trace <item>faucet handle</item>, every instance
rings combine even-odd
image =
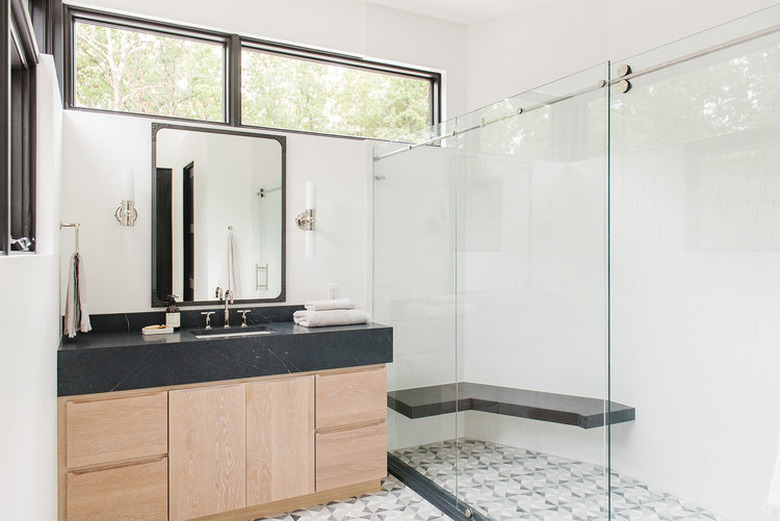
[[[215,298],[220,299],[218,300],[223,300],[223,291],[221,287],[217,286],[215,290]]]
[[[204,312],[201,312],[201,315],[203,315],[206,317],[205,322],[205,329],[211,329],[210,320],[211,315],[215,313],[214,311],[208,311]]]
[[[242,322],[241,327],[247,327],[247,318],[246,314],[250,312],[251,310],[252,309],[248,309],[246,310],[237,310],[237,312],[241,314],[242,318]]]

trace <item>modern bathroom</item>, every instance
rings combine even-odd
[[[780,31],[780,5],[774,0],[713,1],[699,0],[325,0],[247,1],[7,0],[1,11],[6,43],[0,191],[0,405],[5,421],[0,433],[0,519],[12,521],[594,521],[780,521]]]

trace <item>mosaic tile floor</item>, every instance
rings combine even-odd
[[[461,498],[496,521],[522,520],[541,521],[601,521],[607,519],[606,478],[605,469],[600,466],[533,451],[464,438],[456,445],[454,440],[392,451],[402,460],[451,493],[455,493],[456,465],[460,474],[458,482]],[[614,473],[612,479],[614,518],[621,521],[678,521],[687,520],[726,521],[709,512],[627,476]]]
[[[381,491],[348,500],[334,502],[308,509],[300,510],[270,518],[264,518],[264,521],[414,521],[452,521],[448,517],[413,491],[392,477],[388,477],[383,482],[383,487]]]

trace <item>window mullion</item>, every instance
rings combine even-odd
[[[232,125],[237,126],[241,125],[241,54],[242,48],[241,39],[238,35],[232,34],[228,42],[227,57],[226,61],[227,75],[225,83],[227,91],[226,101],[227,113],[227,122]]]
[[[10,201],[9,188],[10,166],[10,76],[11,72],[9,56],[10,34],[10,25],[9,2],[3,1],[0,10],[0,23],[2,27],[2,32],[3,43],[0,54],[0,71],[3,71],[3,76],[0,82],[0,99],[4,105],[4,110],[0,111],[0,163],[2,163],[2,175],[0,175],[0,252],[7,254],[10,248],[9,236],[10,232]]]

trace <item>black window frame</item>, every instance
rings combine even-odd
[[[241,119],[241,53],[245,49],[294,58],[310,60],[331,65],[338,65],[367,71],[426,80],[431,83],[430,116],[429,125],[441,123],[442,111],[442,75],[438,72],[412,67],[398,65],[350,54],[325,51],[303,46],[281,43],[219,30],[202,28],[169,21],[161,21],[140,16],[117,13],[65,4],[62,17],[62,32],[63,36],[62,55],[63,69],[62,84],[65,109],[177,121],[196,122],[240,128],[265,130],[362,140],[390,141],[386,139],[244,124]],[[223,122],[164,115],[75,106],[75,50],[74,25],[78,21],[123,29],[146,31],[167,36],[222,43],[225,49],[223,101],[224,113]]]
[[[0,157],[3,167],[0,177],[0,255],[5,256],[18,253],[34,253],[36,249],[36,82],[36,67],[38,60],[38,46],[29,8],[31,4],[23,0],[5,0],[0,8],[0,22],[3,28],[3,42],[0,59],[0,67],[5,71],[0,84],[0,97],[5,104],[0,125]],[[21,250],[13,246],[14,240],[23,237],[30,241],[29,246]],[[10,58],[11,49],[15,49],[19,65],[15,68]]]
[[[125,15],[119,15],[91,9],[65,5],[63,32],[64,43],[63,70],[64,75],[63,96],[66,108],[71,109],[146,117],[160,118],[184,121],[195,121],[218,125],[229,124],[230,110],[226,98],[229,91],[230,61],[230,35],[210,30],[191,28],[186,26]],[[223,48],[223,113],[222,120],[209,120],[149,113],[83,107],[75,105],[75,24],[78,22],[123,30],[138,31],[161,36],[184,39],[213,44],[220,44]]]

